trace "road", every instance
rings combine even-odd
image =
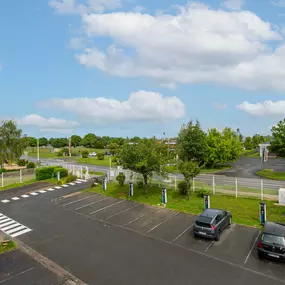
[[[130,202],[87,193],[73,194],[84,187],[84,183],[71,187],[63,188],[37,196],[1,205],[1,213],[30,228],[31,231],[16,237],[23,243],[65,269],[84,282],[91,285],[112,284],[147,284],[183,285],[188,283],[201,285],[216,284],[224,285],[233,284],[257,284],[262,285],[273,284],[278,285],[285,284],[284,264],[257,260],[255,249],[255,241],[259,231],[255,229],[242,227],[234,225],[223,234],[220,242],[216,243],[209,241],[195,239],[189,233],[196,216],[187,215],[160,208],[155,208]],[[14,285],[19,283],[2,283]]]

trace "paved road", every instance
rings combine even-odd
[[[23,242],[32,248],[73,273],[77,277],[88,284],[161,284],[172,285],[197,284],[201,285],[216,284],[224,285],[233,284],[272,284],[279,285],[285,283],[285,276],[284,265],[272,262],[259,261],[254,250],[258,230],[235,225],[231,227],[223,234],[220,242],[216,243],[195,239],[188,233],[196,217],[160,208],[155,208],[126,201],[86,193],[74,194],[85,185],[80,184],[70,188],[64,188],[40,196],[35,199],[26,199],[1,205],[1,212],[33,230],[18,237]]]

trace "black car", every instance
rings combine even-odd
[[[264,226],[264,228],[260,235],[257,245],[258,254],[259,258],[266,257],[285,261],[285,224],[270,222],[266,222]]]
[[[216,209],[206,209],[197,219],[195,224],[193,228],[193,233],[195,237],[199,236],[201,237],[210,238],[214,239],[218,241],[220,239],[220,235],[222,231],[228,227],[232,222],[232,216],[230,212],[224,210]]]

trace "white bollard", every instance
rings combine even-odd
[[[175,190],[177,190],[177,183],[176,174],[174,178],[175,180]]]
[[[20,183],[23,183],[22,176],[22,169],[20,169]]]
[[[215,194],[215,177],[213,174],[212,188],[213,194]]]
[[[236,197],[237,199],[238,195],[238,181],[236,177],[235,183]]]

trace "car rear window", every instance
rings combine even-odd
[[[272,235],[268,234],[263,234],[261,239],[263,239],[261,240],[267,243],[276,244],[281,246],[285,246],[285,238],[281,236]]]
[[[199,227],[211,228],[211,225],[210,224],[197,221],[196,220],[196,225],[201,226]]]

